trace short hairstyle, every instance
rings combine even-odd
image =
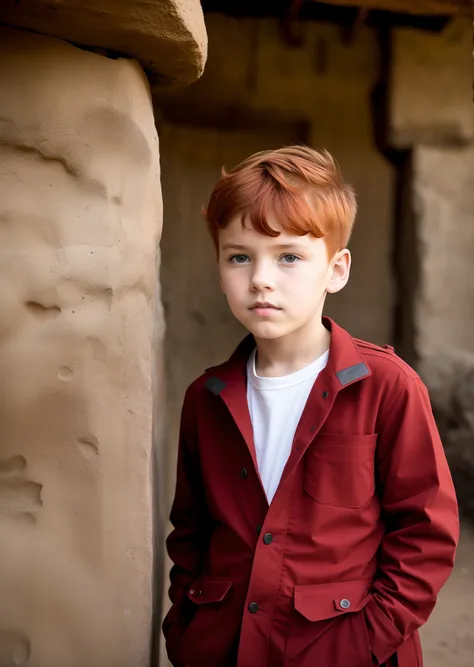
[[[272,228],[268,221],[268,214],[273,214],[286,233],[302,236],[309,233],[318,238],[324,238],[329,257],[346,246],[349,240],[357,211],[356,197],[353,188],[344,182],[338,165],[327,150],[318,151],[306,146],[295,145],[273,150],[262,151],[251,156],[229,171],[223,168],[221,176],[212,193],[207,208],[202,209],[216,248],[218,248],[218,232],[227,226],[231,220],[240,215],[243,226],[248,220],[256,231],[267,236],[276,237],[280,232]]]

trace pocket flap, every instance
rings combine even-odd
[[[358,580],[354,581],[296,586],[294,592],[294,602],[296,610],[308,620],[313,622],[331,618],[344,613],[360,611],[370,596],[371,580]]]
[[[336,434],[320,433],[315,438],[312,447],[307,451],[317,458],[337,462],[341,460],[352,462],[363,462],[369,460],[373,460],[378,434],[359,435],[347,434]]]
[[[193,582],[194,583],[188,588],[187,594],[189,599],[196,604],[203,604],[215,602],[221,602],[225,597],[233,584],[233,580],[203,577]]]

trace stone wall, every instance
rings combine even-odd
[[[474,519],[474,420],[472,403],[474,395],[474,338],[472,331],[474,320],[474,232],[472,222],[474,218],[474,106],[472,102],[472,21],[454,20],[441,35],[424,35],[411,30],[399,30],[394,34],[390,115],[390,136],[392,145],[407,151],[399,241],[402,245],[399,280],[403,286],[401,309],[402,352],[415,364],[430,390],[433,405],[455,481],[462,511]]]
[[[424,33],[411,29],[399,29],[394,32],[392,46],[392,59],[390,77],[390,143],[397,148],[410,148],[416,144],[457,145],[474,140],[474,113],[472,81],[472,22],[468,19],[459,19],[450,22],[442,33]]]
[[[474,230],[472,224],[474,216],[474,146],[442,147],[417,145],[413,149],[410,187],[412,209],[408,216],[413,227],[412,242],[414,246],[413,258],[416,266],[406,266],[408,274],[412,276],[414,293],[410,303],[410,312],[404,314],[411,319],[412,346],[415,363],[421,375],[429,387],[434,410],[454,477],[462,512],[474,519],[474,340],[472,332],[474,317]]]
[[[144,667],[149,664],[152,623],[152,405],[151,390],[153,307],[156,296],[156,249],[162,223],[158,142],[147,79],[139,64],[125,59],[112,60],[80,49],[57,39],[0,27],[0,477],[0,664],[5,667],[27,664],[36,667]]]
[[[414,316],[415,322],[415,345],[422,358],[435,357],[448,351],[462,350],[474,355],[474,224],[474,146],[455,148],[417,145],[413,151],[413,203],[416,217],[417,243],[420,247],[419,260],[419,282]]]
[[[117,57],[136,58],[157,84],[171,86],[189,84],[202,74],[207,57],[207,37],[202,10],[199,0],[161,0],[157,3],[146,0],[103,0],[99,3],[94,0],[3,0],[0,4],[0,23],[56,37]]]
[[[159,2],[110,0],[5,0],[0,3],[0,415],[0,666],[10,667],[26,664],[36,667],[147,666],[156,656],[162,598],[164,501],[163,468],[164,397],[163,316],[157,274],[162,213],[158,145],[149,85],[173,87],[190,83],[202,74],[207,54],[207,38],[200,0],[163,0]]]

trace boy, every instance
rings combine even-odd
[[[170,594],[173,605],[163,624],[170,661],[176,667],[369,667],[373,665],[422,667],[422,656],[417,630],[427,619],[452,568],[458,536],[458,516],[454,489],[425,388],[416,373],[389,349],[355,339],[322,314],[326,294],[339,292],[349,279],[350,254],[346,247],[356,214],[355,196],[329,154],[297,146],[255,154],[228,173],[224,172],[212,194],[205,214],[217,253],[221,285],[233,314],[251,332],[226,363],[209,370],[189,387],[183,405],[176,491],[171,517],[174,529],[167,542],[172,563]]]

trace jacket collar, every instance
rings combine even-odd
[[[323,324],[331,333],[331,339],[328,362],[324,372],[333,389],[337,392],[346,387],[371,375],[371,371],[365,360],[361,355],[355,341],[349,333],[328,317],[323,317]],[[252,335],[247,335],[238,346],[227,362],[213,369],[206,383],[206,387],[214,394],[219,395],[229,382],[233,383],[246,377],[246,365],[250,354],[256,343]]]
[[[324,318],[323,323],[331,331],[331,339],[328,362],[312,389],[295,434],[299,446],[293,449],[283,472],[279,488],[284,484],[298,464],[307,448],[325,421],[338,394],[344,388],[369,376],[370,370],[361,356],[354,340],[348,333],[328,318]],[[206,386],[213,393],[221,398],[227,407],[248,448],[261,487],[262,497],[266,499],[264,487],[260,477],[252,426],[247,399],[247,391],[246,366],[248,358],[256,343],[252,336],[247,336],[241,343],[226,363],[212,370],[207,379]]]

